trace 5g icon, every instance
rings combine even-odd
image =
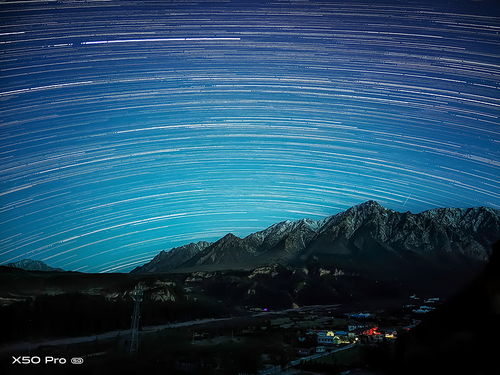
[[[70,358],[72,359],[70,360],[72,364],[78,364],[76,365],[83,364],[84,361],[83,358],[79,357],[72,357],[74,358]]]

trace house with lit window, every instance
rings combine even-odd
[[[349,343],[355,338],[351,338],[348,332],[344,331],[339,331],[324,330],[316,332],[317,338],[317,343],[324,345],[335,345]]]

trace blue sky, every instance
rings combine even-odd
[[[360,2],[283,1],[258,2],[143,2],[125,1],[87,2],[12,2],[0,4],[0,113],[0,263],[26,258],[41,259],[54,266],[87,272],[127,271],[153,257],[158,251],[189,242],[216,239],[231,231],[240,237],[282,220],[306,217],[320,219],[372,198],[391,209],[416,212],[442,206],[500,206],[498,183],[499,151],[499,8],[491,2]]]

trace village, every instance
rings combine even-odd
[[[412,295],[404,305],[389,312],[382,310],[355,312],[344,312],[341,306],[336,305],[322,306],[311,306],[283,311],[272,311],[267,308],[251,308],[252,318],[215,328],[208,326],[193,330],[191,343],[193,347],[222,347],[228,345],[244,347],[251,342],[262,339],[262,346],[258,348],[250,345],[249,350],[256,350],[258,367],[253,371],[240,371],[239,375],[299,374],[301,369],[307,370],[307,374],[314,374],[314,369],[318,369],[318,375],[327,371],[331,373],[352,368],[363,362],[364,353],[372,348],[390,347],[402,333],[409,331],[419,324],[423,315],[435,309],[441,303],[438,297],[422,298]],[[223,368],[223,361],[211,358],[208,362],[198,360],[178,359],[175,367],[186,373],[197,373],[203,370]],[[278,352],[272,348],[280,347],[282,351]]]
[[[147,367],[150,373],[162,373],[166,368],[169,374],[204,374],[208,375],[229,374],[248,375],[299,374],[377,374],[366,366],[374,361],[384,361],[384,355],[394,348],[398,338],[418,326],[423,317],[442,303],[438,297],[421,297],[411,295],[406,298],[385,306],[369,304],[355,306],[338,304],[330,305],[295,306],[286,310],[252,306],[246,307],[246,313],[217,318],[198,319],[155,326],[141,326],[138,331],[137,352],[133,355],[129,354],[130,343],[130,330],[126,330],[85,337],[80,340],[62,340],[31,347],[30,351],[39,355],[70,355],[82,357],[88,369],[99,368],[111,362],[124,370],[138,366]]]

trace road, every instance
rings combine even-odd
[[[357,345],[353,343],[336,349],[334,350],[322,353],[317,353],[309,356],[303,357],[295,361],[299,361],[300,362],[293,364],[296,365],[302,362],[317,359],[334,353],[349,349]],[[294,361],[293,361],[289,363],[296,362]]]
[[[44,346],[56,346],[82,343],[116,338],[130,336],[130,329],[126,330],[117,330],[99,334],[77,337],[70,337],[50,340],[38,341],[24,341],[6,344],[0,347],[0,354],[12,353],[24,351],[28,352]],[[176,328],[200,325],[204,324],[234,320],[242,318],[246,316],[238,316],[234,317],[205,319],[151,326],[142,327],[141,334],[145,334],[157,332],[166,329]],[[340,305],[319,305],[315,306],[306,306],[299,308],[275,311],[259,312],[253,314],[246,317],[259,317],[270,315],[279,315],[294,311],[304,311],[313,310],[317,308],[325,309],[326,308],[335,308]]]
[[[284,368],[279,374],[286,375],[291,375],[296,373],[292,366],[296,366],[303,362],[321,358],[335,353],[353,348],[357,344],[353,343],[324,353],[318,353],[314,354],[291,361]]]
[[[113,339],[114,338],[130,336],[130,329],[128,330],[119,330],[93,335],[77,337],[73,337],[33,342],[26,341],[13,343],[0,347],[0,354],[11,352],[28,351],[36,349],[43,346],[55,346],[91,342],[97,340]],[[192,326],[215,322],[226,321],[236,318],[231,317],[229,318],[206,319],[189,321],[177,323],[172,323],[161,325],[143,327],[141,334],[145,334],[159,331],[165,329]]]

